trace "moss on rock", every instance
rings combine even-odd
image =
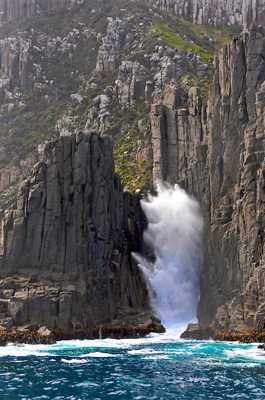
[[[148,154],[150,150],[150,146],[148,145],[149,139],[147,132],[144,135],[136,130],[129,130],[119,138],[114,147],[115,172],[120,176],[123,185],[128,191],[133,192],[150,188],[152,180],[152,169],[151,158]]]

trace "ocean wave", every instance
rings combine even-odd
[[[152,354],[161,354],[161,351],[157,351],[150,348],[144,348],[142,349],[130,350],[126,353],[128,354],[133,355]]]
[[[151,356],[147,356],[142,359],[146,360],[167,360],[170,358],[166,355],[149,355]]]
[[[228,356],[230,358],[235,358],[233,359],[240,358],[251,359],[260,363],[260,362],[265,363],[265,355],[264,350],[260,350],[255,346],[252,347],[248,349],[244,348],[240,348],[228,350],[225,351],[226,356]]]
[[[85,364],[89,361],[82,359],[64,359],[64,358],[60,360],[63,362],[69,364]]]
[[[48,346],[44,347],[46,346],[28,345],[17,345],[9,344],[9,345],[2,347],[0,347],[0,357],[27,357],[31,356],[44,357],[52,356],[54,355],[48,352],[47,353],[48,347]]]
[[[99,352],[92,352],[90,353],[84,354],[80,356],[81,358],[90,357],[101,358],[105,358],[116,357],[116,355],[114,354]]]

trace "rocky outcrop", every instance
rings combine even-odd
[[[215,59],[214,72],[207,108],[197,88],[192,88],[186,93],[181,92],[182,88],[171,86],[166,88],[162,103],[152,105],[151,118],[153,137],[154,161],[154,179],[161,177],[172,182],[177,181],[198,198],[203,207],[207,228],[205,259],[201,283],[201,298],[198,312],[200,328],[204,331],[220,332],[233,331],[248,332],[255,329],[265,329],[265,303],[264,278],[265,274],[264,255],[264,169],[265,149],[264,145],[265,73],[265,31],[261,28],[255,28],[248,34],[244,34],[221,50]]]
[[[112,85],[107,85],[101,93],[94,97],[87,116],[86,127],[92,127],[102,134],[108,133],[114,128],[118,113],[117,109],[132,111],[138,106],[144,103],[149,107],[153,97],[159,97],[166,84],[172,81],[177,81],[183,74],[192,73],[202,79],[208,75],[208,65],[197,55],[182,49],[172,49],[159,39],[145,49],[145,45],[142,41],[146,33],[141,22],[138,28],[132,21],[132,16],[127,16],[122,19],[118,18],[109,18],[105,36],[99,36],[99,47],[96,66],[89,81],[88,87],[92,90],[101,86],[101,81],[107,78],[108,82],[112,81]],[[128,56],[126,48],[131,48],[132,52]],[[121,129],[120,125],[117,129]]]
[[[202,24],[221,25],[230,25],[237,24],[249,27],[253,22],[264,23],[265,13],[265,6],[263,0],[230,0],[228,1],[222,0],[149,0],[149,4],[163,12],[170,12],[175,14],[179,17],[189,19],[196,23]],[[70,10],[77,5],[83,4],[85,0],[0,0],[0,24],[23,18],[28,18],[37,15],[48,13],[52,13],[58,10]]]
[[[0,169],[1,207],[5,206],[6,199],[10,195],[2,192],[17,183],[18,178],[25,177],[38,159],[38,146],[53,137],[59,129],[65,131],[64,127],[55,121],[60,117],[59,104],[68,103],[73,104],[73,107],[82,102],[82,97],[78,91],[84,70],[89,73],[91,69],[95,67],[95,58],[91,63],[91,67],[84,68],[78,57],[81,53],[85,60],[89,55],[95,51],[96,35],[92,30],[88,31],[86,24],[78,25],[56,33],[49,27],[43,26],[43,30],[39,29],[37,23],[32,22],[30,29],[21,30],[17,33],[15,22],[12,28],[12,34],[6,35],[5,28],[1,28],[0,37],[0,117],[1,121],[0,144]],[[58,58],[65,65],[58,74]],[[79,127],[75,120],[75,128]],[[47,110],[43,114],[43,107]]]
[[[2,253],[0,279],[0,325],[7,330],[25,327],[30,331],[45,327],[58,337],[83,337],[98,336],[98,328],[103,329],[107,332],[123,332],[146,333],[151,330],[161,330],[160,325],[153,319],[149,310],[147,291],[139,269],[130,256],[131,250],[137,250],[143,227],[138,200],[123,192],[119,180],[114,174],[110,139],[106,137],[100,138],[94,134],[87,135],[79,134],[77,136],[63,137],[47,145],[44,154],[44,159],[35,166],[33,173],[22,185],[17,197],[16,205],[2,214],[1,235]]]
[[[21,37],[17,38],[15,37],[12,37],[0,40],[0,87],[2,100],[4,98],[9,98],[9,102],[5,111],[12,111],[14,107],[14,103],[19,100],[19,95],[18,88],[24,89],[28,89],[32,88],[33,82],[33,71],[31,70],[31,65],[29,61],[30,56],[29,52],[31,45],[31,40],[26,40]],[[12,95],[11,91],[14,91],[14,95]]]
[[[166,86],[161,102],[152,103],[150,115],[152,134],[153,160],[153,178],[154,182],[161,180],[173,183],[177,182],[186,187],[190,187],[195,192],[203,196],[209,183],[208,174],[208,169],[206,164],[207,158],[206,112],[206,106],[203,101],[200,89],[196,87],[192,87],[187,91],[181,87],[173,83]]]
[[[210,25],[231,25],[238,24],[243,26],[246,28],[250,27],[253,22],[260,24],[263,24],[265,19],[265,5],[263,0],[205,0],[149,0],[150,3],[164,12],[170,12],[175,14],[180,18],[185,18],[191,20],[195,23]]]
[[[77,4],[81,4],[84,0],[0,0],[0,24],[8,22],[22,18],[28,18],[42,13],[53,12],[59,9],[70,9]]]
[[[224,1],[154,0],[147,3],[131,1],[84,1],[0,0],[0,10],[3,23],[0,34],[0,190],[15,189],[19,180],[39,158],[36,146],[57,135],[63,138],[45,150],[46,156],[20,190],[17,206],[2,215],[2,258],[2,325],[11,326],[30,325],[34,336],[42,325],[51,331],[87,333],[97,331],[100,325],[108,332],[119,330],[123,320],[128,321],[133,309],[138,317],[132,316],[133,321],[150,321],[146,315],[147,296],[139,272],[129,258],[130,251],[139,245],[133,232],[138,222],[135,200],[124,194],[113,172],[112,162],[107,153],[107,139],[97,139],[89,133],[91,128],[102,135],[113,135],[116,141],[116,170],[125,174],[124,184],[133,191],[150,187],[149,163],[150,143],[147,115],[150,104],[153,156],[153,178],[181,183],[202,202],[209,233],[202,283],[202,295],[199,309],[200,323],[205,331],[262,326],[264,307],[262,287],[263,209],[263,149],[264,107],[263,30],[258,28],[249,35],[244,35],[220,52],[215,62],[213,87],[208,104],[205,100],[209,67],[215,47],[227,40],[228,29],[196,30],[191,23],[175,24],[162,14],[169,11],[192,22],[214,25],[243,25],[248,28],[255,21],[258,25],[264,22],[264,2],[251,0]],[[4,203],[0,195],[1,208],[13,202],[8,190]],[[99,205],[100,212],[95,216],[90,205]],[[86,138],[76,135],[80,130],[89,134]],[[109,306],[101,301],[102,293],[109,301]],[[20,18],[39,16],[26,21],[20,22]],[[86,167],[83,158],[92,162]],[[78,310],[91,310],[85,315]],[[103,158],[106,170],[100,167]],[[113,205],[115,201],[120,205],[117,210]],[[143,180],[143,170],[149,172]],[[35,310],[44,309],[40,316]],[[83,5],[72,9],[75,4]]]
[[[135,137],[143,136],[140,127],[142,121],[147,122],[149,106],[154,96],[159,97],[165,85],[172,80],[177,81],[185,76],[195,76],[202,80],[206,78],[208,71],[207,58],[201,57],[206,55],[210,57],[220,37],[225,33],[219,29],[217,35],[210,33],[205,37],[200,35],[195,38],[192,26],[188,25],[183,33],[180,27],[172,35],[182,37],[188,47],[177,49],[157,34],[159,23],[154,20],[154,12],[149,5],[139,2],[121,0],[73,2],[67,1],[37,1],[12,1],[0,3],[5,11],[2,17],[13,22],[0,26],[0,170],[1,180],[0,187],[9,193],[0,192],[0,205],[3,209],[10,200],[10,191],[14,192],[17,182],[16,177],[25,177],[28,173],[28,160],[32,158],[31,167],[38,158],[37,149],[38,145],[60,135],[65,136],[80,131],[86,131],[92,128],[101,134],[109,134],[115,137],[116,141],[133,130]],[[145,123],[145,141],[149,142],[149,125]],[[189,42],[196,41],[197,51],[193,52]],[[145,184],[141,183],[136,189],[142,189]],[[126,180],[122,176],[123,183],[128,187]],[[75,4],[79,5],[68,11]],[[136,166],[140,164],[136,159]]]
[[[130,45],[130,37],[128,43],[126,43],[127,36],[126,22],[118,18],[109,18],[106,35],[102,39],[102,43],[99,49],[98,53],[96,69],[97,72],[109,73],[114,72],[118,65],[120,57],[121,51],[125,45],[125,44]]]
[[[146,87],[146,78],[147,74],[145,69],[143,65],[136,61],[123,61],[119,68],[118,76],[118,80],[116,82],[116,88],[118,99],[118,103],[125,109],[129,109],[136,105],[137,100],[141,99],[145,99],[147,90]]]
[[[37,145],[58,133],[65,135],[78,131],[81,119],[83,129],[92,127],[102,134],[113,132],[117,135],[126,131],[135,115],[131,118],[118,115],[120,110],[143,110],[143,101],[148,107],[154,95],[160,95],[165,85],[172,80],[176,81],[186,74],[191,74],[203,79],[208,75],[208,65],[197,54],[179,49],[172,49],[165,41],[153,36],[154,8],[133,1],[85,2],[81,0],[0,0],[0,120],[1,124],[0,145],[0,161],[6,168],[0,167],[0,174],[4,176],[9,175],[5,169],[15,169],[23,177],[29,170],[21,167],[36,149]],[[190,19],[191,6],[187,3],[162,1],[153,3],[162,10],[175,11],[180,15]],[[215,39],[209,33],[203,38],[199,37],[195,38],[191,28],[191,43],[196,39],[209,50],[213,50]],[[246,2],[244,15],[254,15],[254,8]],[[201,5],[204,14],[214,7],[207,3]],[[238,4],[234,4],[234,8],[230,7],[231,15],[237,13]],[[3,180],[14,183],[14,178]],[[187,39],[187,33],[185,29],[183,40]],[[145,118],[142,111],[139,120]],[[1,207],[5,203],[0,196]],[[263,15],[259,5],[259,16]]]
[[[264,166],[264,93],[265,67],[263,56],[265,49],[265,37],[263,29],[256,29],[224,49],[216,60],[216,71],[209,104],[210,125],[209,150],[209,168],[211,180],[211,206],[210,211],[211,231],[214,253],[208,267],[205,271],[202,289],[204,293],[200,307],[201,321],[204,325],[210,321],[203,316],[213,314],[215,329],[246,330],[251,327],[264,328],[264,286],[262,280],[265,272],[263,256],[264,240],[262,233],[264,229],[262,216],[264,212],[263,196],[264,192],[263,172]],[[215,298],[212,310],[206,305],[210,295]],[[205,285],[210,286],[214,292],[207,290]]]

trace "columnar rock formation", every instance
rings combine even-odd
[[[247,28],[254,22],[262,24],[265,19],[265,5],[264,0],[187,0],[149,0],[150,3],[165,12],[171,12],[182,18],[191,19],[194,23],[216,25],[229,25],[238,24]]]
[[[138,200],[123,192],[118,178],[114,174],[110,139],[106,137],[100,138],[96,134],[64,137],[47,145],[44,154],[44,160],[36,165],[32,175],[24,182],[18,194],[16,205],[2,216],[1,242],[2,248],[0,291],[0,325],[8,328],[26,325],[31,328],[38,328],[44,326],[61,335],[90,335],[102,325],[110,331],[116,329],[120,334],[133,332],[146,333],[153,329],[155,325],[150,318],[147,291],[140,272],[131,258],[131,250],[138,250],[142,227]]]
[[[230,25],[237,24],[249,27],[252,22],[264,23],[265,13],[265,7],[264,0],[174,0],[149,0],[149,3],[162,11],[171,12],[182,18],[191,19],[194,23],[217,25]],[[53,12],[59,9],[69,10],[76,5],[84,4],[84,0],[0,0],[0,24],[23,18],[31,17],[42,13]]]
[[[151,115],[154,155],[154,179],[161,176],[166,180],[179,182],[198,198],[202,205],[207,225],[207,245],[202,275],[201,298],[199,309],[199,321],[202,329],[244,331],[265,326],[265,275],[264,252],[265,240],[264,236],[265,160],[264,123],[265,97],[265,31],[261,28],[255,28],[248,34],[244,34],[220,51],[215,60],[213,83],[211,87],[207,110],[197,88],[192,88],[185,97],[178,88],[171,86],[165,90],[163,102],[152,106]]]
[[[17,205],[2,215],[2,256],[0,294],[0,325],[45,325],[50,329],[70,332],[85,331],[121,318],[127,322],[135,309],[134,326],[143,311],[149,315],[147,293],[140,274],[129,256],[131,250],[137,250],[141,234],[138,200],[124,194],[114,173],[108,140],[94,136],[76,136],[76,132],[95,130],[102,135],[114,135],[118,169],[127,188],[137,175],[138,179],[132,190],[150,187],[150,130],[147,115],[150,103],[153,152],[153,178],[182,184],[201,201],[208,228],[208,245],[202,279],[202,292],[199,314],[201,326],[218,330],[262,326],[265,297],[263,290],[263,182],[265,165],[263,160],[264,100],[264,31],[257,26],[265,21],[265,0],[149,0],[148,5],[141,1],[112,0],[0,0],[0,117],[1,123],[0,146],[0,205],[4,208],[11,203],[20,179],[41,158],[44,142],[56,135],[73,136],[60,139],[46,148],[45,157],[19,191]],[[214,79],[208,103],[205,99],[210,60],[215,48],[227,40],[230,30],[220,28],[203,30],[189,23],[177,24],[165,12],[169,12],[195,23],[226,26],[236,24],[249,28],[254,22],[255,28],[220,51],[214,66]]]
[[[55,11],[59,9],[70,9],[76,4],[82,3],[82,0],[0,0],[0,23],[8,22],[14,20],[21,18],[26,18],[34,16],[39,14],[42,12],[48,12]]]

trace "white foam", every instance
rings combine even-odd
[[[69,364],[84,364],[88,362],[87,360],[81,359],[61,359],[62,362]]]
[[[143,349],[129,350],[127,353],[131,355],[135,355],[150,354],[161,354],[161,352],[153,350],[154,349],[146,348],[145,348]]]
[[[105,358],[116,357],[116,355],[114,354],[105,353],[101,352],[92,352],[90,353],[84,354],[80,357],[83,358],[88,357],[101,358]]]
[[[254,345],[250,348],[240,348],[228,350],[225,351],[226,356],[228,356],[228,358],[239,358],[252,359],[252,361],[256,361],[260,362],[265,363],[265,354],[264,350],[257,349],[256,344],[254,347]]]
[[[165,355],[155,355],[151,356],[147,356],[142,359],[146,360],[165,360],[169,359],[169,357]]]
[[[164,334],[152,334],[145,338],[115,340],[117,339],[91,340],[85,340],[61,341],[51,345],[20,345],[10,344],[4,347],[0,347],[0,357],[15,357],[19,363],[19,358],[35,356],[38,357],[51,357],[51,361],[55,361],[62,358],[62,362],[70,364],[90,362],[88,360],[94,358],[127,357],[138,356],[146,360],[173,359],[179,357],[191,358],[196,354],[196,360],[201,360],[207,364],[211,365],[215,363],[227,367],[252,367],[258,364],[265,364],[265,355],[264,351],[258,349],[256,344],[247,345],[234,343],[206,341],[205,342],[195,341],[186,341],[177,339],[175,331],[170,331]],[[108,349],[117,349],[116,353],[108,352]],[[156,347],[164,344],[163,348]],[[213,354],[211,351],[211,346],[213,346]],[[125,350],[126,352],[122,352],[119,350]],[[200,353],[203,358],[200,358]]]
[[[31,344],[20,345],[11,343],[6,346],[0,348],[0,358],[9,356],[14,357],[26,357],[31,356],[46,357],[48,356],[55,357],[57,351],[85,349],[129,349],[135,346],[147,344],[156,344],[176,341],[177,339],[174,333],[171,332],[167,334],[153,334],[145,338],[133,339],[114,339],[78,340],[58,341],[57,343],[50,345],[29,345]],[[104,355],[104,357],[113,357],[114,355],[102,352],[93,352],[87,353],[90,358],[93,353],[99,357]]]
[[[91,387],[100,387],[100,385],[94,382],[86,381],[82,382],[81,382],[77,384],[76,383],[76,387],[84,387],[82,388]]]
[[[0,357],[5,357],[9,356],[14,357],[25,357],[34,356],[43,357],[52,356],[52,354],[47,352],[48,348],[42,348],[46,350],[47,351],[40,351],[40,349],[35,347],[34,345],[13,345],[9,344],[11,345],[0,347]]]
[[[147,201],[143,200],[141,204],[148,221],[148,227],[144,235],[144,239],[153,250],[156,260],[153,265],[140,255],[134,255],[142,269],[148,284],[152,306],[158,316],[166,327],[177,327],[180,334],[189,322],[196,322],[196,313],[199,296],[199,272],[202,261],[202,248],[201,241],[203,226],[203,221],[198,203],[177,185],[171,186],[158,185],[157,196],[149,196]]]
[[[95,339],[93,340],[78,340],[58,341],[55,345],[51,345],[52,347],[57,349],[64,348],[122,348],[126,346],[130,346],[133,343],[134,339],[131,340],[127,339],[123,340],[115,339]]]
[[[237,369],[250,368],[256,368],[259,363],[255,362],[251,362],[247,361],[249,362],[235,362],[231,363],[227,362],[212,363],[211,365],[215,365],[220,366],[220,364],[223,368],[227,368],[229,369],[233,368]]]
[[[87,348],[116,349],[127,349],[139,345],[158,343],[173,342],[178,341],[178,332],[174,331],[169,331],[164,334],[151,334],[146,337],[142,338],[126,339],[106,339],[84,340],[80,340],[58,341],[57,344],[45,346],[52,350],[68,349],[73,348]]]

